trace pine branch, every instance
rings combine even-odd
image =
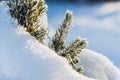
[[[17,19],[18,24],[19,24],[25,27],[27,31],[28,32],[37,39],[40,43],[44,43],[44,41],[43,41],[45,37],[45,36],[47,33],[47,31],[45,27],[40,25],[39,22],[40,24],[40,19],[39,21],[40,16],[44,15],[46,12],[48,7],[46,6],[48,5],[46,5],[44,0],[10,0],[10,3],[9,1],[8,5],[10,9],[10,12],[11,16],[15,19]]]
[[[84,49],[87,45],[87,41],[84,39],[78,37],[76,40],[75,40],[65,49],[64,54],[68,55],[67,54],[73,55],[78,54],[79,54],[83,48]]]
[[[64,49],[65,47],[65,41],[64,41],[71,27],[72,17],[73,19],[72,12],[71,11],[68,11],[67,10],[66,15],[63,22],[60,26],[60,29],[59,27],[55,34],[53,38],[52,37],[52,42],[50,46],[50,48],[54,50],[56,52],[58,52]]]
[[[46,12],[48,7],[46,6],[48,5],[46,5],[44,0],[10,0],[10,2],[8,4],[10,11],[11,16],[15,19],[17,19],[18,23],[19,24],[25,27],[27,32],[28,32],[39,41],[39,42],[44,44],[45,35],[47,35],[47,29],[43,26],[41,26],[39,21],[40,16],[44,15]],[[53,50],[59,55],[65,57],[68,61],[69,63],[73,68],[75,70],[78,72],[82,72],[83,70],[83,68],[76,65],[80,62],[80,60],[79,55],[80,57],[80,53],[87,45],[87,41],[85,39],[79,38],[78,38],[72,42],[72,43],[67,46],[65,44],[65,38],[66,38],[71,27],[72,19],[73,18],[72,13],[71,11],[67,11],[63,22],[58,29],[55,34],[53,38],[52,39],[51,43],[49,47]]]
[[[55,34],[53,38],[52,39],[52,43],[50,44],[50,48],[56,52],[57,52],[58,55],[65,57],[68,61],[69,63],[73,68],[74,69],[78,72],[82,72],[83,70],[83,68],[78,66],[77,67],[77,63],[81,62],[80,61],[80,57],[79,59],[80,53],[82,50],[83,49],[87,46],[87,41],[85,39],[79,38],[78,38],[75,40],[68,46],[65,45],[65,39],[71,27],[72,17],[73,19],[72,13],[71,11],[67,11],[66,14],[65,18],[62,24],[58,29]]]
[[[40,29],[39,29],[35,27],[29,27],[27,31],[33,36],[37,39],[35,40],[37,40],[41,43],[44,44],[45,35],[47,35],[47,32],[45,28],[44,27],[40,27]]]
[[[76,64],[80,62],[80,57],[79,59],[80,53],[82,50],[83,49],[87,46],[87,41],[86,40],[81,38],[78,38],[75,40],[68,46],[67,47],[63,52],[64,53],[60,53],[62,54],[60,55],[64,57],[68,59],[66,60],[68,60],[70,65],[72,65],[73,69],[74,69],[79,72],[83,71],[82,68],[83,67],[78,67]]]

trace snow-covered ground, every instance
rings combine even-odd
[[[81,65],[84,67],[85,71],[83,74],[83,75],[78,73],[73,70],[72,69],[68,63],[67,60],[59,56],[53,51],[51,50],[47,47],[39,43],[31,36],[27,33],[25,31],[22,27],[20,28],[18,28],[18,26],[14,20],[12,19],[8,13],[8,8],[2,3],[0,3],[0,12],[0,80],[96,80],[94,79],[101,80],[119,80],[120,78],[120,73],[119,69],[115,66],[113,64],[108,58],[96,52],[86,49],[81,53]]]

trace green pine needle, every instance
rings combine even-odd
[[[27,31],[28,32],[37,39],[40,43],[44,43],[44,41],[43,41],[47,32],[46,28],[38,24],[40,23],[39,18],[39,17],[45,14],[47,10],[48,6],[47,8],[47,5],[46,5],[44,0],[18,0],[20,1],[16,0],[10,0],[8,3],[10,13],[13,18],[17,20],[18,24],[19,24],[25,27]],[[40,27],[40,30],[37,28]]]
[[[71,27],[72,17],[73,19],[72,12],[71,11],[67,11],[66,14],[66,15],[63,22],[58,29],[55,34],[53,38],[52,37],[52,42],[50,46],[50,48],[54,50],[56,52],[58,52],[64,49],[65,47],[65,39]]]

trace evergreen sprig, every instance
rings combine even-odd
[[[47,31],[45,27],[40,24],[40,22],[39,18],[46,13],[48,7],[46,6],[48,5],[46,5],[44,0],[10,0],[10,2],[8,4],[10,13],[13,18],[17,20],[18,24],[23,26],[25,27],[27,32],[28,32],[38,40],[39,42],[44,44],[45,35],[47,34]],[[72,12],[68,10],[66,13],[65,17],[62,23],[56,32],[54,36],[53,36],[49,47],[53,50],[59,55],[66,58],[67,59],[69,63],[72,67],[74,69],[78,72],[82,72],[83,70],[84,69],[80,66],[77,66],[77,65],[80,61],[79,55],[80,57],[80,53],[87,45],[87,41],[85,39],[79,38],[76,39],[71,43],[67,46],[65,44],[65,40],[71,27],[71,25],[73,17]]]
[[[77,39],[72,42],[72,43],[67,46],[61,55],[66,58],[67,58],[67,59],[74,69],[78,72],[82,72],[83,71],[82,67],[77,66],[77,65],[80,61],[80,53],[82,50],[83,49],[87,46],[87,41],[85,39],[81,38],[77,38]]]
[[[63,22],[58,29],[55,34],[53,38],[52,37],[52,42],[50,46],[50,48],[54,50],[56,52],[58,52],[62,51],[65,47],[65,39],[71,27],[71,24],[73,16],[72,17],[72,12],[68,10],[66,13],[66,15]]]
[[[46,34],[46,30],[47,31],[44,26],[43,26],[39,24],[40,22],[39,18],[46,13],[48,7],[46,6],[48,5],[46,5],[44,0],[10,0],[10,2],[8,4],[11,16],[15,19],[17,19],[18,24],[19,24],[25,27],[27,31],[39,41],[39,42],[44,43],[43,40]]]
[[[73,68],[74,69],[78,72],[82,72],[83,70],[83,68],[76,65],[80,62],[80,53],[82,50],[83,49],[87,46],[87,41],[85,39],[79,38],[78,38],[71,43],[67,46],[65,44],[65,38],[66,38],[71,27],[71,23],[72,23],[73,16],[71,11],[67,11],[66,14],[66,15],[63,22],[58,29],[53,37],[51,41],[50,48],[53,50],[59,55],[66,58],[67,59],[69,63]]]

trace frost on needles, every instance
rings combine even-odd
[[[47,6],[44,0],[11,0],[6,4],[8,4],[10,13],[12,17],[13,18],[17,20],[18,24],[24,27],[28,33],[29,33],[39,41],[39,42],[44,44],[45,37],[47,34],[47,30],[44,26],[40,25],[40,20],[39,20],[41,16],[43,16],[46,12],[48,7]],[[66,58],[71,66],[72,66],[72,68],[78,72],[82,72],[83,70],[84,69],[80,66],[77,66],[77,65],[80,61],[79,55],[80,57],[80,53],[87,45],[87,41],[85,39],[79,38],[75,39],[73,42],[68,45],[66,45],[65,40],[67,36],[70,29],[71,29],[71,25],[73,17],[72,12],[68,10],[67,11],[65,17],[62,23],[58,29],[55,34],[52,38],[50,42],[51,42],[49,46],[49,48],[51,48],[53,50],[59,55]]]
[[[44,15],[46,12],[48,7],[46,6],[48,5],[46,5],[44,0],[11,0],[6,4],[8,4],[10,13],[13,18],[17,20],[18,24],[24,26],[26,28],[27,32],[28,32],[37,39],[40,43],[44,43],[44,39],[47,31],[45,27],[41,25],[40,24],[39,20],[40,16]]]
[[[80,53],[82,50],[83,49],[87,46],[87,41],[85,39],[79,38],[76,39],[71,43],[67,46],[65,44],[65,38],[66,38],[71,27],[71,23],[72,23],[73,16],[71,11],[67,10],[66,15],[63,22],[58,29],[52,39],[50,46],[51,49],[54,50],[57,54],[58,52],[58,55],[65,57],[67,59],[69,63],[73,68],[74,69],[78,72],[81,73],[83,70],[83,68],[79,66],[77,66],[77,63],[81,62],[80,61],[80,57],[79,59]]]
[[[72,17],[73,19],[72,12],[71,11],[67,11],[66,14],[66,15],[63,22],[58,29],[55,34],[53,38],[52,39],[52,44],[51,42],[50,48],[52,48],[55,52],[59,53],[57,52],[61,52],[61,49],[62,51],[65,47],[65,41],[64,41],[71,27]]]

